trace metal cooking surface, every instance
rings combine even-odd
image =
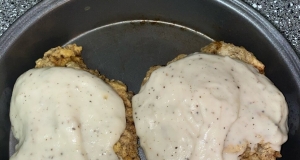
[[[71,43],[76,43],[83,46],[83,58],[89,68],[96,69],[109,78],[122,80],[134,93],[138,92],[142,80],[150,66],[164,64],[179,54],[199,51],[201,47],[213,40],[222,40],[243,46],[254,53],[266,66],[266,74],[284,94],[289,104],[290,115],[289,120],[290,133],[288,142],[283,145],[282,152],[283,156],[282,160],[287,159],[291,160],[295,157],[299,157],[299,153],[296,149],[300,147],[299,116],[300,77],[299,59],[285,40],[272,25],[246,5],[237,0],[221,1],[202,0],[201,3],[197,1],[189,3],[174,0],[171,4],[164,1],[140,1],[112,2],[88,0],[84,1],[79,0],[67,1],[52,0],[42,2],[36,7],[31,10],[6,32],[0,39],[0,91],[2,95],[0,101],[0,109],[1,121],[0,125],[5,133],[5,141],[1,142],[1,159],[8,159],[8,140],[10,125],[8,117],[9,103],[12,88],[16,79],[20,74],[34,66],[34,61],[43,55],[46,50],[56,46]],[[10,150],[12,154],[15,141],[11,140]],[[153,19],[148,21],[142,19]]]
[[[85,62],[89,68],[96,69],[109,78],[117,79],[122,81],[127,85],[129,89],[135,93],[139,92],[140,85],[150,66],[157,65],[163,65],[180,54],[186,54],[201,51],[199,49],[213,40],[201,33],[183,26],[177,24],[159,21],[147,20],[136,20],[134,21],[125,21],[103,26],[85,33],[66,43],[74,43],[83,46],[83,50],[82,55]]]

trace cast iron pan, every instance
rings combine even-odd
[[[255,54],[266,66],[266,74],[284,94],[289,106],[289,140],[282,147],[283,160],[295,160],[300,158],[298,149],[300,148],[299,115],[300,79],[299,60],[292,48],[278,31],[266,20],[247,5],[237,0],[218,1],[206,0],[183,1],[179,0],[153,0],[149,1],[143,0],[136,1],[132,0],[121,1],[113,0],[108,1],[102,0],[44,0],[29,11],[12,25],[0,39],[0,155],[0,160],[8,159],[10,154],[14,152],[15,141],[10,136],[9,106],[12,89],[17,77],[27,70],[34,67],[35,60],[43,56],[44,52],[53,47],[70,43],[76,43],[83,46],[83,58],[89,68],[96,69],[109,78],[119,79],[128,85],[128,89],[137,93],[144,75],[150,66],[164,64],[179,54],[200,51],[201,47],[214,40],[221,40],[242,46]]]

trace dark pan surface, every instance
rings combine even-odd
[[[164,64],[179,54],[199,51],[201,47],[213,40],[221,40],[243,46],[257,56],[266,66],[266,74],[284,94],[289,104],[289,139],[282,149],[283,160],[295,160],[299,158],[298,148],[300,148],[299,117],[299,106],[300,88],[299,77],[300,71],[298,58],[287,42],[273,26],[248,6],[238,0],[220,1],[203,0],[186,2],[178,0],[161,1],[157,0],[151,1],[111,1],[75,0],[71,1],[45,0],[32,9],[19,19],[0,39],[0,152],[0,159],[9,159],[9,149],[13,153],[14,141],[9,145],[10,124],[8,114],[10,97],[14,82],[19,75],[34,66],[34,61],[42,56],[44,52],[53,47],[70,43],[76,43],[83,46],[83,58],[89,68],[97,69],[109,78],[118,79],[126,83],[131,91],[137,93],[141,82],[148,68],[153,65]]]
[[[107,25],[82,34],[66,43],[74,43],[82,45],[84,48],[82,54],[84,59],[89,60],[85,63],[91,68],[97,68],[103,74],[111,78],[122,80],[130,89],[136,93],[139,91],[141,82],[150,66],[157,65],[166,64],[174,55],[182,53],[191,53],[196,51],[200,51],[200,47],[205,45],[212,41],[212,39],[200,33],[186,27],[171,23],[159,21],[139,20],[132,21],[125,21]]]

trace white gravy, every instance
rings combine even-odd
[[[172,159],[185,160],[237,160],[239,155],[243,153],[247,144],[252,148],[259,142],[269,143],[274,150],[280,151],[282,145],[287,139],[288,128],[286,119],[288,114],[287,105],[284,97],[280,91],[276,88],[268,78],[261,74],[252,66],[231,58],[213,55],[195,53],[185,58],[172,63],[165,67],[160,68],[153,72],[148,82],[143,85],[139,93],[133,97],[132,101],[133,105],[134,120],[141,145],[145,153],[148,160]]]
[[[112,88],[100,79],[90,73],[80,70],[70,68],[58,67],[51,68],[31,69],[19,77],[14,87],[11,103],[10,116],[13,134],[20,141],[16,146],[16,153],[9,159],[14,160],[54,159],[75,160],[117,160],[118,158],[113,150],[113,146],[119,139],[125,128],[125,108],[122,100]]]

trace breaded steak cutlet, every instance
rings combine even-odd
[[[263,63],[256,59],[256,58],[253,54],[242,47],[238,47],[232,44],[226,43],[222,41],[218,41],[220,42],[213,42],[209,44],[201,49],[201,52],[205,53],[214,54],[225,56],[228,56],[235,59],[238,59],[254,66],[262,74],[264,74],[264,69],[265,67]],[[244,152],[239,156],[241,160],[276,160],[276,158],[280,158],[281,154],[277,151],[273,150],[268,142],[261,142],[258,144],[252,149],[248,145],[246,146],[242,146],[246,148]],[[142,83],[143,86],[149,79],[153,71],[154,71],[161,67],[162,66],[152,66],[148,71]],[[184,54],[180,54],[175,58],[166,64],[168,65],[171,63],[181,59],[188,56]],[[234,147],[229,151],[231,152],[235,152]]]
[[[116,80],[111,80],[102,75],[96,70],[91,70],[85,65],[81,56],[82,47],[75,44],[71,44],[64,47],[59,47],[53,48],[48,51],[44,54],[44,57],[37,60],[35,68],[52,67],[57,67],[55,66],[64,67],[69,67],[84,70],[98,77],[104,81],[112,87],[118,94],[122,99],[124,103],[125,107],[126,119],[126,127],[120,138],[113,148],[118,157],[124,160],[139,160],[138,151],[137,139],[136,132],[133,120],[132,113],[131,99],[133,95],[131,91],[127,91],[127,86],[120,81]]]

